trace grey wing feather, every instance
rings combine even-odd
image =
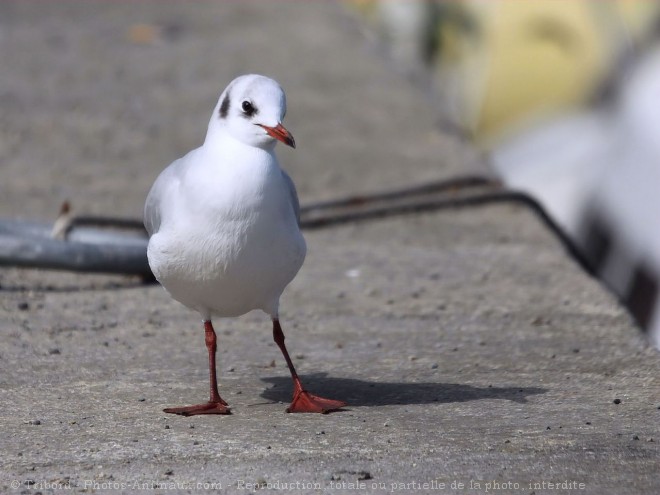
[[[282,169],[282,173],[285,183],[289,190],[292,205],[294,209],[295,214],[298,224],[300,224],[300,206],[298,197],[296,189],[294,183],[289,175]]]
[[[179,168],[182,161],[181,159],[174,162],[164,170],[163,170],[154,183],[146,199],[143,216],[143,223],[150,237],[158,231],[161,225],[162,203],[163,199],[172,193],[172,188],[177,186],[179,182],[178,177]]]

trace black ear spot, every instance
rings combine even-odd
[[[226,118],[230,106],[230,102],[229,93],[227,93],[224,98],[222,102],[219,110],[219,114],[220,118]]]
[[[241,107],[245,116],[249,118],[256,114],[257,110],[251,102],[247,100],[244,100],[241,105]]]

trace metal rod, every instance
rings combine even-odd
[[[67,241],[50,238],[51,226],[41,224],[12,221],[0,222],[0,265],[69,270],[83,272],[134,274],[152,278],[146,255],[147,236],[115,233],[90,227],[110,227],[145,231],[140,220],[105,217],[74,217],[69,220],[71,226]],[[409,214],[493,203],[514,202],[528,206],[551,229],[569,253],[588,273],[593,274],[593,268],[573,241],[554,221],[535,199],[522,192],[504,190],[499,181],[484,176],[463,176],[406,188],[309,204],[301,208],[301,229],[318,229],[353,222],[365,221],[397,215]]]

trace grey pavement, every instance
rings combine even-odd
[[[293,358],[310,390],[350,402],[345,411],[326,415],[285,414],[291,391],[289,374],[271,336],[268,318],[257,313],[218,322],[220,389],[234,410],[231,416],[181,418],[163,413],[162,408],[203,401],[208,393],[206,352],[200,318],[171,300],[162,289],[133,278],[12,269],[0,269],[0,492],[5,493],[202,493],[221,486],[224,493],[531,493],[659,494],[660,355],[647,344],[617,301],[581,270],[534,214],[519,205],[493,205],[381,220],[307,232],[309,259],[282,299],[282,322]],[[202,141],[209,115],[222,88],[239,73],[260,72],[278,79],[288,93],[287,123],[299,144],[296,150],[279,149],[280,159],[296,181],[303,203],[459,175],[478,169],[479,157],[464,144],[438,131],[429,101],[376,54],[342,4],[328,2],[6,2],[0,3],[0,216],[52,221],[62,200],[69,198],[76,212],[139,217],[145,195],[160,169]]]

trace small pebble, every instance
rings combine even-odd
[[[24,311],[25,311],[29,310],[30,306],[28,302],[24,301],[20,302],[19,302],[17,306],[19,310]]]
[[[613,400],[614,405],[615,404],[620,404],[622,402],[621,399],[617,399],[619,398]]]
[[[431,365],[431,369],[436,369],[440,366],[436,363],[434,363]]]
[[[39,420],[31,420],[30,419],[29,424],[34,425],[40,425],[41,423],[41,421]]]
[[[50,349],[49,352],[50,355],[57,355],[61,354],[61,353],[60,349],[56,348],[52,348],[54,349]]]
[[[345,272],[345,276],[349,277],[350,278],[358,278],[360,275],[361,271],[358,269],[350,269]]]
[[[166,429],[170,429],[170,426],[169,425],[165,425],[164,428]]]

